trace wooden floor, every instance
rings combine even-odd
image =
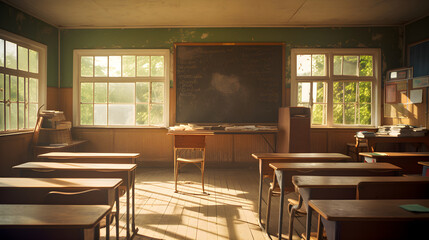
[[[201,176],[198,169],[193,166],[185,166],[179,176],[179,193],[174,193],[173,169],[159,168],[138,168],[136,179],[136,225],[139,229],[138,234],[134,239],[178,239],[182,240],[201,239],[241,239],[245,240],[254,239],[277,239],[278,198],[273,198],[273,203],[270,224],[270,237],[257,224],[258,178],[259,174],[257,169],[241,169],[206,168],[205,177],[205,187],[207,194],[202,193],[200,180]],[[293,239],[301,239],[298,237],[304,230],[305,218],[301,215],[295,222],[295,231]],[[120,224],[124,227],[125,197],[121,197],[121,217]],[[286,212],[284,216],[283,236],[288,235],[288,217]],[[121,227],[120,238],[124,239],[126,235],[125,229]],[[115,236],[114,222],[111,228],[111,236]],[[286,195],[290,198],[296,198],[295,193]],[[265,205],[263,205],[263,216],[265,217]],[[100,233],[105,236],[103,228]],[[264,188],[264,197],[267,192]]]

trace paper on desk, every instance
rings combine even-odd
[[[408,211],[413,212],[418,212],[427,213],[429,212],[429,208],[423,206],[419,204],[407,204],[405,205],[400,205],[400,207]]]

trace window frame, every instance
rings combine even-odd
[[[75,49],[73,52],[73,126],[85,128],[164,128],[169,126],[169,107],[170,69],[170,64],[171,58],[169,49]],[[94,83],[101,82],[113,83],[122,82],[120,79],[128,78],[131,80],[123,82],[140,82],[136,79],[147,79],[151,78],[153,80],[142,82],[164,82],[164,99],[163,124],[159,126],[151,125],[80,125],[80,84],[83,82],[90,82]],[[164,56],[164,77],[108,77],[83,77],[79,76],[80,70],[80,62],[81,56],[125,56],[127,55],[134,55],[138,56],[142,55],[151,56]],[[138,106],[134,98],[134,100],[134,107]],[[80,81],[80,79],[88,79],[88,81]],[[123,71],[122,64],[121,67]]]
[[[0,67],[2,73],[11,76],[11,75],[19,77],[30,78],[38,78],[38,109],[46,109],[47,97],[47,53],[48,47],[45,45],[22,36],[14,34],[4,30],[0,29],[0,38],[5,40],[5,52],[6,50],[6,41],[8,41],[17,44],[17,50],[19,46],[24,47],[38,52],[38,73],[26,72],[22,70],[19,70],[18,61],[17,62],[17,69],[12,69],[5,67]],[[14,130],[8,130],[0,131],[0,135],[5,135],[19,133],[23,133],[34,130],[35,126],[28,126],[27,128]],[[37,122],[37,118],[33,122]],[[6,66],[6,58],[5,60],[5,64]]]
[[[312,125],[311,128],[369,128],[378,126],[381,122],[381,57],[381,50],[377,48],[334,48],[330,49],[322,48],[296,48],[291,50],[291,106],[297,106],[298,102],[298,82],[318,82],[322,81],[327,83],[327,100],[326,125]],[[333,115],[333,83],[340,80],[345,82],[349,81],[354,82],[358,82],[364,80],[371,80],[372,84],[371,115],[371,125],[354,125],[334,124]],[[351,55],[369,55],[373,56],[373,77],[363,76],[339,75],[334,75],[333,63],[334,55],[340,55],[344,56]],[[297,55],[309,55],[312,54],[325,54],[326,58],[326,63],[325,68],[326,76],[297,76]]]

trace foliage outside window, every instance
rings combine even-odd
[[[82,126],[166,126],[168,117],[168,74],[169,50],[76,50],[75,55],[77,78],[75,82],[78,92],[78,119],[74,119],[76,124]]]
[[[379,51],[372,49],[293,49],[292,53],[292,104],[298,106],[310,107],[312,114],[312,125],[330,127],[336,126],[340,127],[353,126],[374,126],[377,120],[377,92],[379,81],[378,71],[379,61]]]
[[[45,75],[46,73],[44,60],[46,53],[46,47],[42,45],[21,37],[0,30],[0,133],[15,132],[34,128],[36,123],[38,107],[42,104],[46,85]]]

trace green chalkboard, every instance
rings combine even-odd
[[[278,119],[278,111],[282,101],[282,79],[284,79],[284,44],[192,44],[186,43],[184,44],[175,44],[175,70],[176,92],[176,123],[276,123]]]

